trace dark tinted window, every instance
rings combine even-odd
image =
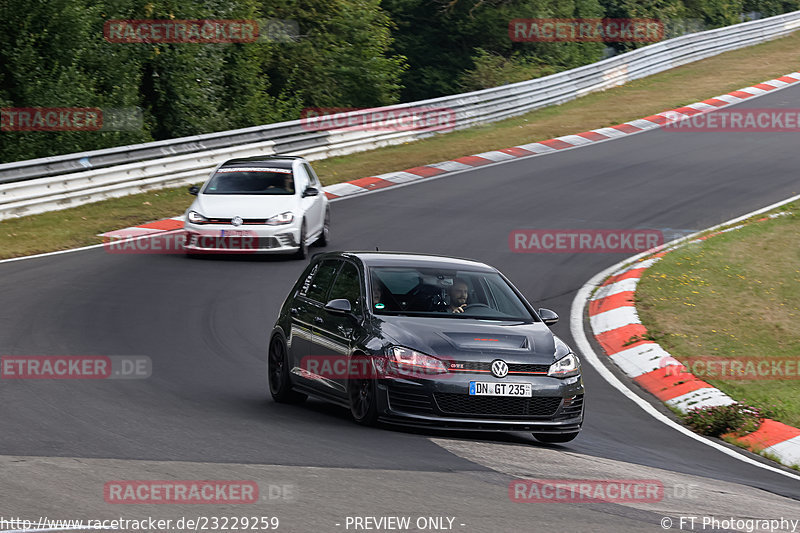
[[[313,300],[324,303],[328,301],[326,297],[341,261],[333,260],[326,260],[322,262],[314,275],[310,286],[304,295]]]
[[[235,194],[280,195],[293,195],[295,191],[294,181],[291,169],[248,167],[230,167],[218,169],[203,192],[203,194]]]
[[[353,312],[358,315],[361,315],[362,305],[361,286],[359,273],[357,268],[353,263],[345,262],[337,277],[331,290],[328,296],[328,300],[339,299],[346,299],[350,302]]]
[[[536,320],[504,279],[497,273],[438,268],[392,267],[370,267],[370,276],[372,304],[374,314],[401,314],[411,316],[431,316],[453,318],[475,318],[495,320],[513,320],[532,321]]]

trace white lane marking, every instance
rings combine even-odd
[[[723,95],[720,95],[713,98],[712,99],[720,100],[728,103],[729,104],[735,104],[740,102],[744,100],[744,99],[734,96],[727,94]]]
[[[800,436],[798,436],[773,445],[766,448],[765,451],[778,456],[790,464],[800,465]]]
[[[647,129],[651,129],[661,127],[658,123],[643,119],[633,120],[626,123],[631,126],[647,130]]]
[[[674,358],[659,345],[656,343],[645,343],[634,347],[623,350],[609,356],[622,371],[632,378],[642,375],[667,366],[682,366],[681,362]]]
[[[763,94],[767,92],[771,92],[764,89],[759,88],[755,87],[747,87],[743,88],[738,90],[738,91],[750,94],[754,96],[758,96]]]
[[[557,137],[556,136],[555,140],[559,140],[573,145],[584,145],[593,143],[597,142],[574,134],[572,135],[568,135]]]
[[[666,404],[679,410],[685,412],[693,408],[720,406],[733,404],[737,402],[719,389],[706,387],[688,393],[665,401]]]
[[[641,278],[634,278],[632,277],[600,287],[591,299],[594,301],[602,299],[624,292],[635,292],[637,285]]]
[[[522,145],[515,146],[518,148],[521,148],[537,154],[559,151],[554,148],[540,143],[540,142],[531,143]]]
[[[570,329],[577,346],[583,356],[609,384],[647,413],[664,424],[690,438],[702,443],[742,462],[800,481],[800,475],[760,462],[737,451],[726,447],[694,432],[672,420],[658,410],[646,400],[635,393],[617,378],[603,363],[590,344],[584,328],[584,311],[593,289],[609,276],[624,266],[630,261],[645,257],[648,252],[642,253],[622,261],[598,273],[583,285],[574,298],[570,316]],[[673,246],[684,241],[689,241],[701,234],[727,225],[745,220],[749,217],[769,211],[786,204],[800,200],[800,194],[697,233],[671,241],[668,245]]]
[[[422,177],[416,174],[411,173],[403,171],[395,172],[377,175],[375,177],[398,184],[416,180],[423,179]]]
[[[503,152],[497,151],[490,151],[477,154],[474,154],[475,156],[497,162],[512,159],[516,159],[516,156],[511,155]]]
[[[623,137],[630,135],[617,129],[609,127],[601,128],[593,130],[592,131],[599,134],[612,138]]]
[[[458,162],[454,161],[446,161],[432,164],[424,165],[428,167],[437,168],[448,172],[452,172],[464,170],[470,170],[475,168],[473,166]]]
[[[599,334],[632,324],[641,324],[638,315],[634,306],[623,306],[599,313],[590,317],[590,323],[595,334]]]
[[[354,185],[350,183],[339,183],[324,188],[324,192],[327,192],[339,196],[347,196],[361,192],[368,189]]]

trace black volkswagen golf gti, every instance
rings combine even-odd
[[[369,425],[379,420],[398,424],[472,430],[529,431],[542,442],[566,442],[576,438],[582,425],[584,392],[579,359],[547,326],[555,323],[559,316],[545,308],[536,312],[520,293],[496,268],[471,260],[404,253],[366,252],[333,252],[316,255],[295,284],[283,305],[270,337],[268,361],[269,388],[275,402],[300,403],[310,395],[349,408],[356,422]]]

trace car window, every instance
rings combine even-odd
[[[344,264],[339,272],[328,296],[328,300],[339,299],[346,299],[350,302],[353,313],[360,316],[362,311],[362,295],[359,271],[355,265],[349,262],[344,262]]]
[[[298,191],[304,191],[309,185],[309,178],[303,164],[301,164],[296,166],[295,179]]]
[[[492,320],[520,320],[529,322],[537,320],[501,275],[495,272],[488,272],[450,269],[405,267],[370,267],[370,278],[373,312],[377,314],[401,314],[411,316],[432,316],[452,318],[478,318]]]
[[[215,195],[232,194],[263,195],[293,195],[295,191],[295,183],[291,169],[251,167],[222,167],[214,174],[203,191],[203,194]]]
[[[302,165],[305,170],[309,176],[311,185],[315,187],[319,187],[319,180],[315,172],[311,166],[307,163],[303,163]]]
[[[308,289],[303,295],[310,299],[323,303],[329,301],[326,297],[336,273],[342,261],[334,260],[324,260],[314,274]]]
[[[299,288],[297,295],[307,297],[308,292],[311,287],[314,276],[319,268],[320,263],[316,263],[307,267],[305,272],[304,272],[302,284],[298,284]]]

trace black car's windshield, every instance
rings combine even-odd
[[[498,273],[431,268],[402,267],[370,267],[371,305],[373,313],[380,315],[432,316],[454,318],[474,318],[496,320],[532,321],[536,320],[505,280]]]
[[[239,167],[219,168],[203,192],[203,194],[236,194],[259,195],[293,195],[295,191],[294,182],[291,170],[281,168]]]

